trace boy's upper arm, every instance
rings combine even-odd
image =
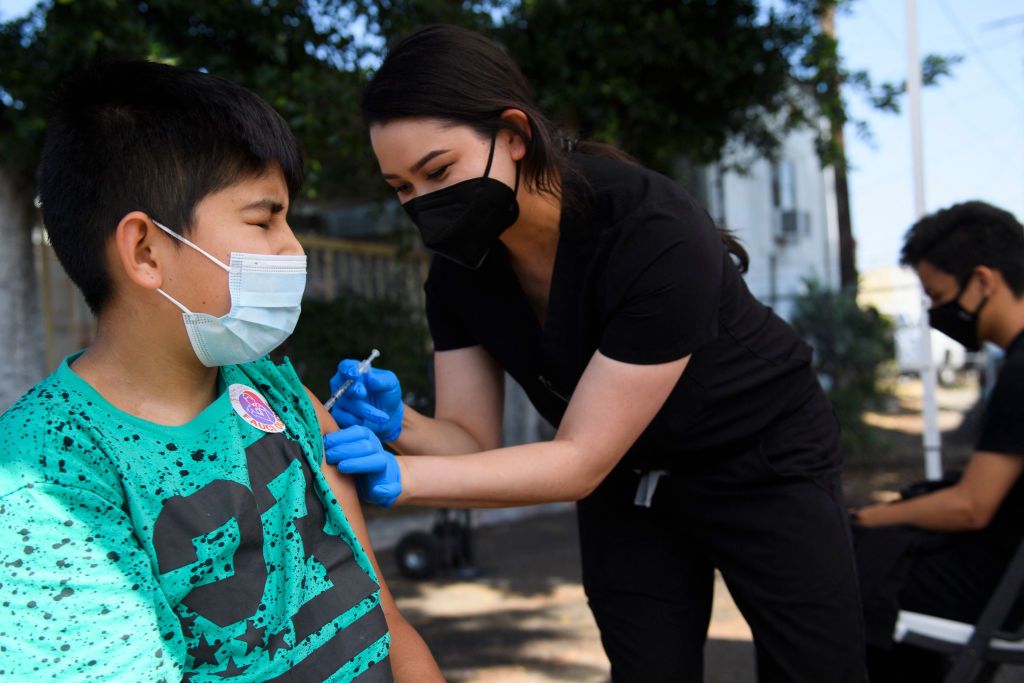
[[[0,647],[4,652],[0,676],[18,679],[34,675],[41,669],[61,680],[86,676],[110,680],[179,680],[184,670],[185,648],[179,623],[153,576],[149,557],[137,543],[125,512],[89,491],[42,483],[15,490],[0,499]]]
[[[339,505],[345,513],[346,517],[370,558],[379,577],[379,573],[366,530],[365,523],[361,509],[361,505],[352,478],[339,473],[337,469],[322,459],[321,469],[330,487],[337,497]],[[321,434],[325,435],[341,429],[323,405],[308,388],[304,387],[310,399],[319,422]]]
[[[322,435],[337,431],[340,427],[333,418],[320,401],[309,388],[303,385],[303,387],[309,397],[317,417]]]
[[[381,590],[381,605],[390,620],[400,616],[382,574],[371,544],[361,506],[352,478],[341,474],[324,460],[321,467],[326,480],[334,493],[353,531],[362,545],[375,571]],[[308,388],[304,387],[312,403],[320,424],[322,433],[327,434],[339,429],[338,425],[321,403]]]

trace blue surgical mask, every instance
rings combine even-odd
[[[181,309],[189,339],[198,358],[207,367],[241,364],[259,359],[281,344],[293,332],[299,316],[306,278],[306,256],[267,255],[231,252],[229,265],[224,263],[187,239],[154,220],[155,225],[173,237],[204,255],[227,272],[231,304],[230,312],[220,317],[191,311],[160,288],[156,290]]]

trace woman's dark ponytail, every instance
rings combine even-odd
[[[735,236],[733,232],[719,225],[717,225],[723,243],[727,251],[734,257],[734,261],[740,272],[745,274],[748,270],[750,261],[748,253],[739,240]]]

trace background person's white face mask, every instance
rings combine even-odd
[[[173,237],[199,252],[229,273],[228,278],[231,306],[227,314],[217,317],[204,313],[194,313],[161,289],[156,290],[182,310],[185,325],[192,347],[204,366],[213,367],[250,362],[259,359],[281,344],[293,332],[299,316],[306,278],[306,256],[267,255],[231,252],[229,266],[187,239],[154,220],[155,225]]]

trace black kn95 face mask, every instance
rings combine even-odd
[[[516,162],[515,188],[510,188],[501,181],[489,177],[495,149],[496,135],[492,139],[487,164],[482,177],[469,179],[407,201],[403,207],[420,232],[425,246],[432,251],[470,269],[478,269],[502,233],[517,221],[519,214],[519,206],[516,197],[519,183],[520,163]]]

